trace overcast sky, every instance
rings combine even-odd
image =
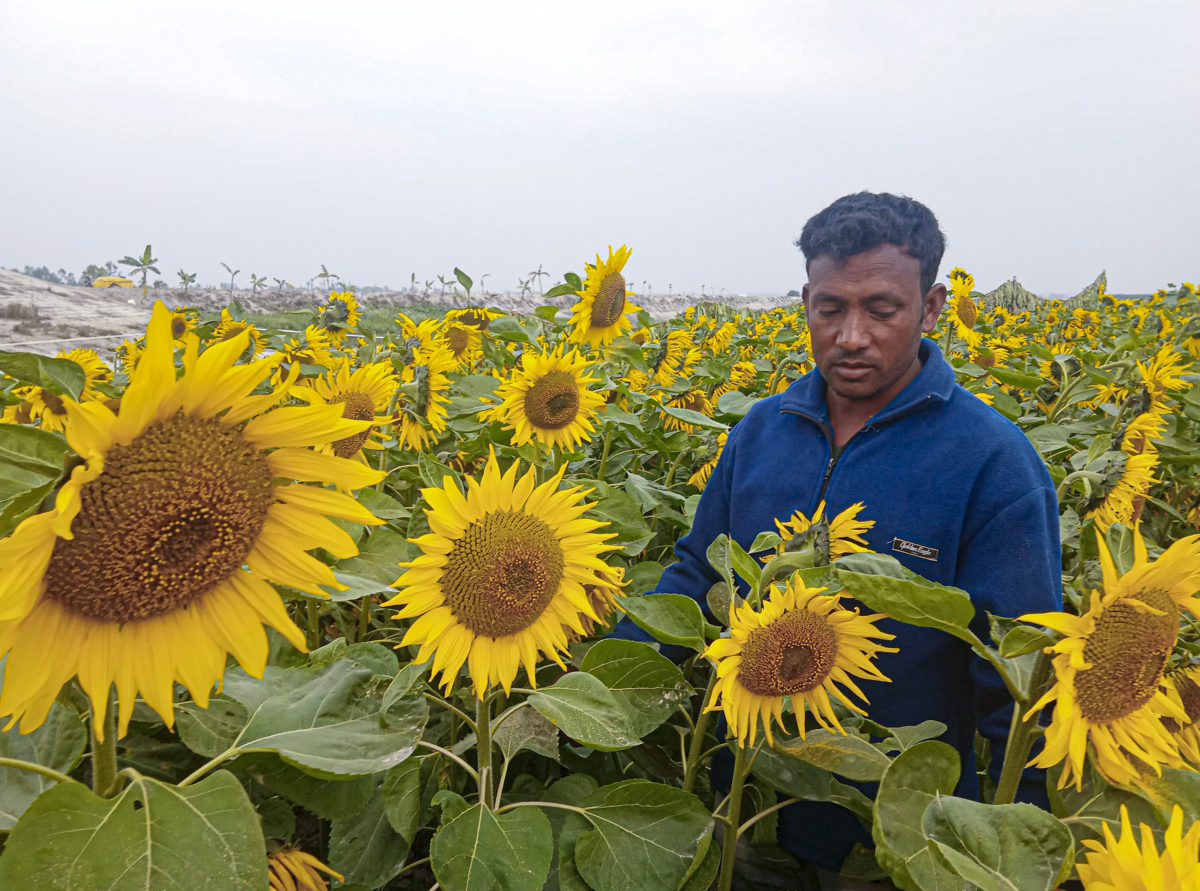
[[[360,285],[430,280],[458,265],[492,290],[517,289],[517,279],[542,264],[556,280],[613,244],[633,247],[626,273],[633,290],[781,293],[806,281],[794,242],[807,218],[841,194],[864,189],[910,194],[934,209],[950,242],[942,273],[962,264],[986,290],[1015,275],[1036,293],[1075,293],[1106,268],[1113,292],[1137,292],[1200,276],[1200,2],[847,2],[839,0],[772,2],[350,2],[15,2],[0,3],[0,265],[71,269],[152,248],[169,283],[180,268],[214,284],[225,274],[219,265],[302,283],[322,266]]]

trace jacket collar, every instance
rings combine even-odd
[[[882,409],[867,421],[867,425],[890,421],[933,403],[942,404],[949,400],[955,388],[955,378],[953,370],[942,354],[937,344],[928,338],[923,338],[919,347],[919,355],[923,364],[917,376]],[[796,381],[783,393],[779,410],[797,413],[823,424],[828,424],[828,410],[826,402],[826,381],[816,368]]]

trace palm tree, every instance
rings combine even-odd
[[[222,261],[221,264],[231,276],[229,291],[230,297],[232,297],[232,293],[234,286],[234,281],[240,270],[233,270],[229,265]]]
[[[140,272],[142,276],[141,284],[144,298],[146,297],[147,287],[147,276],[150,271],[161,274],[159,270],[153,265],[158,261],[151,256],[151,245],[147,244],[141,257],[137,258],[128,255],[118,262],[122,265],[126,265],[131,267],[130,271],[131,275]]]
[[[256,293],[259,287],[266,287],[266,277],[261,277],[255,274],[251,273],[252,293]]]
[[[285,284],[291,287],[291,285],[284,280],[280,278],[272,277],[272,279],[277,285],[277,290],[281,290]]]
[[[321,268],[321,272],[314,277],[324,281],[323,288],[328,288],[329,279],[340,280],[340,276],[327,270],[326,266],[322,263]]]
[[[177,273],[183,286],[183,290],[187,293],[188,286],[196,280],[197,274],[193,273],[189,274],[180,269]]]
[[[541,277],[549,277],[549,273],[543,271],[542,263],[536,270],[530,272],[530,281],[536,281],[538,287],[539,295],[543,295],[544,293],[541,284]]]

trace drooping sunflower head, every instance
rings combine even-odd
[[[754,745],[760,720],[769,744],[772,740],[771,720],[783,727],[784,698],[790,698],[801,736],[807,733],[803,716],[805,708],[822,727],[844,733],[832,705],[831,696],[859,714],[867,714],[851,699],[852,695],[867,703],[867,699],[853,678],[888,681],[872,662],[879,652],[896,652],[880,642],[895,637],[874,627],[882,614],[864,615],[840,606],[841,594],[823,594],[824,588],[809,588],[796,576],[781,589],[773,589],[758,611],[747,604],[731,608],[730,635],[714,641],[704,653],[715,665],[717,679],[707,710],[722,709],[731,730],[741,746]]]
[[[329,886],[325,876],[332,876],[340,882],[345,882],[344,876],[334,870],[314,856],[298,848],[285,846],[268,853],[269,886],[267,891],[327,891]]]
[[[960,267],[955,267],[948,274],[948,278],[950,282],[953,295],[957,297],[970,296],[974,288],[974,279],[972,275]]]
[[[689,478],[688,483],[703,491],[714,470],[726,443],[728,434],[724,432],[720,432],[717,437],[717,449],[715,455],[701,465]]]
[[[1183,758],[1195,769],[1200,769],[1200,665],[1188,665],[1168,672],[1167,677],[1169,688],[1168,694],[1177,701],[1190,720],[1186,723],[1168,718],[1163,721],[1173,736]]]
[[[1085,838],[1086,858],[1075,867],[1085,889],[1097,891],[1133,889],[1177,889],[1183,891],[1200,887],[1200,822],[1193,822],[1184,834],[1184,810],[1176,803],[1172,808],[1170,821],[1164,836],[1163,851],[1159,852],[1153,829],[1142,822],[1135,836],[1126,806],[1120,806],[1121,838],[1115,837],[1108,823],[1103,823],[1104,842]]]
[[[446,320],[458,322],[463,325],[473,327],[482,334],[487,332],[490,322],[495,319],[501,317],[504,313],[485,307],[466,307],[452,310],[446,313]]]
[[[450,354],[454,357],[457,368],[464,369],[469,368],[482,357],[482,334],[479,327],[454,321],[445,324],[442,335]]]
[[[318,325],[308,325],[301,336],[289,338],[284,342],[276,372],[272,379],[272,383],[277,383],[291,373],[294,365],[307,366],[317,366],[328,369],[335,364],[332,352],[334,347],[326,330]]]
[[[622,271],[631,253],[630,249],[623,244],[615,253],[610,245],[607,260],[597,254],[595,265],[589,263],[583,289],[577,292],[579,299],[571,311],[569,342],[601,347],[608,345],[616,336],[630,332],[633,327],[627,315],[640,312],[641,308],[634,305],[626,299],[634,294],[627,289],[627,283]]]
[[[325,513],[364,523],[378,522],[350,496],[290,480],[333,482],[347,489],[378,481],[381,475],[353,462],[308,450],[360,431],[363,423],[343,420],[339,409],[325,405],[276,408],[287,387],[255,393],[278,359],[236,365],[250,338],[247,332],[201,353],[195,334],[185,335],[182,376],[176,376],[170,311],[157,303],[147,332],[145,352],[114,413],[104,402],[66,400],[68,444],[83,461],[57,493],[53,509],[27,518],[0,546],[0,656],[8,654],[0,710],[27,731],[40,725],[63,684],[76,675],[92,703],[97,731],[103,734],[110,687],[117,684],[119,731],[123,736],[138,695],[172,725],[175,681],[182,683],[203,708],[231,653],[251,675],[261,676],[269,647],[263,625],[271,625],[300,648],[305,643],[270,582],[323,596],[322,585],[339,586],[330,568],[306,553],[318,545],[341,557],[358,552],[352,538],[325,517]]]
[[[132,375],[137,365],[139,359],[144,349],[144,343],[127,339],[113,349],[125,375]]]
[[[97,385],[112,382],[112,369],[99,356],[94,350],[83,348],[77,348],[68,351],[64,350],[57,354],[57,358],[65,358],[75,362],[83,369],[85,377],[84,384],[79,399],[85,401],[92,399],[103,398],[103,394]]]
[[[446,374],[454,368],[455,362],[448,349],[439,338],[414,350],[412,363],[405,366],[402,375],[402,387],[397,399],[393,422],[402,447],[419,452],[435,443],[446,428],[451,383]]]
[[[249,342],[246,355],[238,358],[248,360],[253,360],[261,354],[263,346],[261,332],[253,324],[243,320],[234,318],[227,308],[221,308],[220,319],[208,341],[210,345],[222,342],[231,339],[244,331],[249,333]]]
[[[582,634],[568,632],[568,639],[574,641],[593,636],[598,628],[611,624],[620,610],[620,601],[624,594],[624,588],[627,583],[623,568],[615,565],[597,571],[597,575],[604,579],[603,583],[585,585],[585,590],[593,610],[599,617],[599,621],[593,621],[590,616],[585,615],[580,618],[584,629]]]
[[[325,330],[331,343],[336,346],[340,346],[347,333],[356,327],[360,319],[359,305],[353,293],[348,291],[331,293],[318,308],[319,325]]]
[[[594,421],[605,400],[604,394],[589,388],[597,380],[589,374],[591,365],[574,350],[564,353],[565,346],[541,354],[528,351],[523,355],[521,367],[514,370],[511,378],[501,383],[496,394],[503,400],[495,413],[514,433],[513,444],[520,445],[535,440],[564,448],[574,448],[591,437],[594,431]]]
[[[874,527],[876,521],[857,519],[865,506],[863,502],[856,502],[839,513],[830,521],[825,515],[826,505],[822,499],[810,520],[803,512],[797,511],[785,522],[775,521],[776,528],[783,541],[779,546],[778,553],[794,550],[811,542],[816,551],[827,559],[817,561],[820,566],[847,554],[866,552],[870,550],[864,534]]]
[[[667,404],[672,407],[693,411],[711,417],[713,411],[713,407],[706,394],[700,390],[690,390],[671,399]],[[663,420],[667,430],[682,430],[686,432],[696,432],[699,427],[666,413]]]
[[[423,489],[431,532],[412,541],[423,552],[411,562],[399,564],[407,570],[395,583],[400,593],[384,605],[401,607],[397,619],[415,619],[399,646],[420,645],[416,663],[432,659],[431,671],[448,693],[465,663],[478,697],[497,684],[509,691],[520,667],[524,667],[532,686],[540,657],[545,656],[560,664],[571,634],[584,635],[587,621],[603,620],[587,591],[588,586],[612,587],[612,578],[600,556],[614,547],[605,543],[611,535],[596,531],[607,524],[583,516],[590,507],[578,487],[559,490],[565,465],[549,481],[537,486],[533,469],[518,479],[516,462],[503,473],[492,453],[479,480],[468,478],[465,495],[448,476],[441,487]]]

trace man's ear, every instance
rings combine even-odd
[[[939,283],[934,285],[925,296],[924,300],[922,320],[922,332],[929,333],[934,329],[947,299],[947,290],[945,285]]]

